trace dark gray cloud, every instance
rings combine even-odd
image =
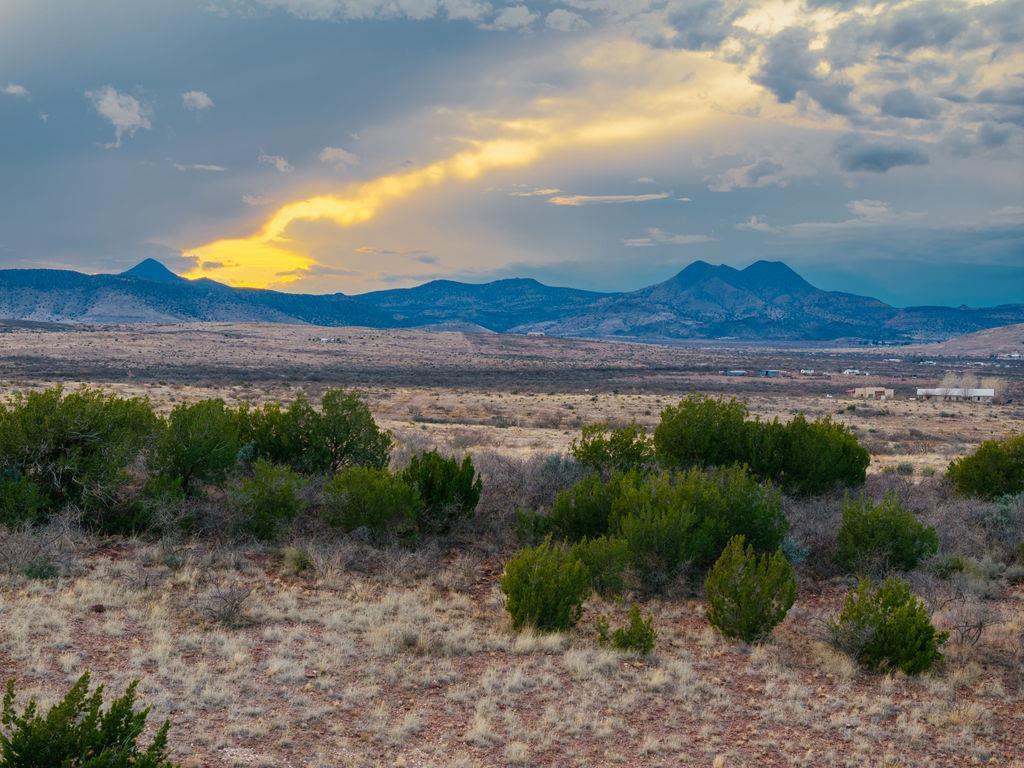
[[[917,119],[930,119],[936,117],[941,110],[939,103],[934,99],[920,94],[908,88],[903,88],[888,92],[883,96],[880,107],[883,113],[893,117]]]
[[[717,48],[730,36],[737,32],[734,23],[747,9],[745,3],[727,3],[720,0],[705,0],[701,2],[685,2],[669,8],[667,20],[678,35],[673,39],[673,46],[689,50],[712,50]]]
[[[811,50],[812,33],[804,27],[789,27],[770,40],[765,48],[760,69],[753,77],[754,81],[770,90],[782,104],[793,102],[799,93],[804,92],[825,109],[836,114],[849,114],[853,111],[848,100],[853,89],[852,84],[833,75],[823,76],[818,73],[822,57],[821,53]]]
[[[852,172],[858,171],[865,172],[884,173],[895,167],[908,166],[921,166],[929,163],[929,155],[920,148],[905,142],[890,140],[867,139],[856,134],[849,134],[837,140],[834,146],[833,154],[840,168],[845,171]]]

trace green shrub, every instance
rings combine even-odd
[[[353,466],[344,469],[324,485],[324,516],[327,524],[349,530],[366,526],[377,533],[388,531],[405,534],[412,530],[421,506],[421,502],[417,490],[403,479],[383,469]]]
[[[22,574],[27,578],[31,580],[45,580],[57,578],[60,574],[58,567],[49,559],[43,555],[28,562],[23,569]]]
[[[306,550],[293,546],[288,546],[282,552],[282,561],[287,572],[296,576],[300,576],[307,575],[316,569],[312,558]]]
[[[782,545],[789,525],[782,508],[781,494],[769,484],[760,484],[743,466],[735,466],[705,470],[693,470],[678,475],[674,478],[678,503],[688,504],[694,512],[695,520],[686,548],[686,559],[699,569],[706,569],[714,562],[732,537],[742,535],[758,552],[773,552]]]
[[[657,638],[657,633],[653,626],[653,621],[651,617],[643,618],[638,607],[634,604],[630,609],[627,618],[627,623],[611,632],[608,621],[605,617],[600,617],[597,621],[598,642],[602,645],[610,646],[622,651],[633,652],[646,656],[652,652],[656,644]]]
[[[654,434],[655,454],[663,466],[672,469],[684,469],[696,466],[718,466],[747,462],[747,407],[735,398],[729,401],[698,395],[690,395],[675,406],[668,406],[662,411],[661,420]]]
[[[23,510],[31,490],[24,483],[33,483],[38,493],[45,501],[45,512],[73,504],[88,513],[111,504],[127,478],[127,469],[149,445],[159,423],[146,400],[121,398],[90,389],[65,393],[61,387],[56,388],[17,396],[6,405],[0,405],[0,477],[18,482],[20,487],[7,486],[11,506]]]
[[[649,477],[637,485],[624,484],[613,501],[610,529],[627,542],[631,564],[647,590],[662,591],[679,574],[686,563],[691,533],[698,519],[690,501],[681,494],[668,474]]]
[[[240,446],[237,419],[220,398],[186,404],[180,404],[173,409],[156,443],[153,460],[154,468],[165,481],[179,481],[182,489],[188,495],[194,494],[204,483],[219,484],[236,464]]]
[[[904,580],[891,577],[879,586],[867,578],[861,579],[856,589],[847,594],[840,616],[831,626],[833,642],[867,668],[877,671],[898,669],[908,674],[915,674],[925,671],[942,658],[939,648],[948,637],[947,633],[936,631],[923,603],[911,594],[910,587]]]
[[[988,499],[993,499],[1003,495],[1024,492],[1024,433],[999,440],[989,440],[984,442],[970,455],[954,460],[947,469],[947,475],[952,481],[958,492],[965,495]]]
[[[607,422],[583,426],[581,437],[571,443],[570,452],[580,463],[606,478],[616,473],[645,470],[654,460],[654,449],[652,440],[640,425],[633,423],[621,428],[613,429]]]
[[[301,478],[291,469],[260,459],[254,464],[252,477],[241,480],[231,493],[230,503],[240,516],[241,527],[259,540],[269,540],[273,538],[281,525],[292,521],[303,509],[304,503],[299,494],[301,487]]]
[[[609,521],[613,503],[624,485],[635,484],[636,476],[632,474],[626,475],[616,475],[608,480],[594,474],[559,492],[554,505],[548,517],[548,529],[557,536],[573,541],[601,536],[609,530]]]
[[[771,480],[791,493],[805,495],[826,492],[839,483],[848,487],[863,484],[871,457],[845,425],[831,421],[828,417],[811,423],[801,414],[789,422],[748,420],[746,406],[735,400],[726,401],[700,396],[689,396],[676,406],[665,409],[654,437],[657,458],[665,467],[681,469],[746,463],[756,476]]]
[[[539,513],[533,510],[517,510],[515,514],[515,531],[517,539],[521,544],[531,546],[540,542],[552,533],[549,515]]]
[[[321,432],[327,455],[327,470],[336,472],[345,467],[357,466],[382,469],[388,466],[393,441],[390,434],[378,427],[369,409],[362,401],[356,392],[339,389],[330,389],[324,395],[321,402]]]
[[[855,435],[843,424],[831,421],[829,417],[810,423],[801,413],[786,425],[785,462],[780,474],[766,475],[774,479],[790,493],[802,495],[820,494],[832,489],[838,484],[848,487],[861,486],[865,481],[867,468],[870,463],[870,454],[859,443]]]
[[[870,499],[848,500],[843,505],[841,526],[838,533],[836,560],[838,564],[849,572],[864,574],[883,573],[891,569],[910,571],[924,559],[936,553],[939,539],[934,528],[924,525],[909,511],[904,509],[895,493],[889,493],[879,504],[873,504]]]
[[[587,570],[577,557],[566,547],[548,540],[535,547],[523,549],[507,562],[500,586],[507,598],[507,609],[511,616],[513,627],[517,630],[527,626],[543,631],[564,631],[576,624],[582,613],[582,604],[590,593],[590,582]]]
[[[629,545],[627,541],[621,538],[604,536],[592,539],[585,539],[573,545],[572,552],[585,567],[591,587],[596,592],[604,597],[608,597],[620,594],[624,588],[624,575],[630,561]]]
[[[705,592],[708,604],[707,616],[710,623],[727,637],[739,638],[749,643],[764,639],[785,617],[795,600],[797,588],[795,572],[780,551],[759,555],[751,545],[744,546],[744,537],[735,535],[729,542],[709,572],[705,582]]]
[[[46,499],[36,483],[21,475],[13,477],[0,477],[0,526],[12,527],[25,523],[31,523],[37,521],[42,515],[47,503]]]
[[[263,458],[275,464],[285,465],[304,473],[314,473],[326,471],[330,464],[328,452],[322,434],[322,417],[301,394],[285,409],[278,403],[269,403],[257,408],[244,404],[237,409],[234,415],[238,426],[240,443],[244,446],[251,446],[252,459]]]
[[[102,710],[103,686],[89,692],[90,677],[87,672],[81,676],[62,700],[42,716],[33,700],[20,713],[15,707],[15,688],[13,680],[8,681],[0,719],[0,768],[175,768],[167,754],[167,740],[170,724],[167,720],[157,730],[149,746],[144,748],[139,744],[150,709],[135,710],[136,682],[131,683],[121,697],[114,700],[106,711]]]
[[[409,466],[402,472],[403,479],[418,491],[422,505],[419,511],[417,523],[421,530],[429,532],[446,532],[458,521],[471,516],[479,501],[482,489],[482,481],[476,472],[471,458],[467,456],[460,462],[452,458],[443,457],[435,450],[412,456]]]

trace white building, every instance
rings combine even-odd
[[[974,388],[940,387],[938,388],[917,388],[917,398],[928,400],[959,401],[991,402],[995,394],[994,388]]]

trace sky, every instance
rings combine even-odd
[[[872,295],[896,305],[1024,303],[1024,14],[1015,0],[315,0],[3,0],[0,4],[0,268],[54,268],[117,273],[150,256],[186,277],[295,292],[356,294],[445,278],[478,282],[514,276],[603,291],[632,290],[668,278],[696,259],[742,267],[759,259],[783,260],[820,288]]]

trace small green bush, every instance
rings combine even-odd
[[[606,422],[584,426],[580,438],[572,442],[570,452],[582,465],[593,470],[606,479],[616,473],[645,470],[654,460],[654,448],[652,440],[643,428],[634,422],[622,428],[614,429]]]
[[[45,556],[41,556],[30,561],[22,570],[22,574],[27,578],[31,580],[45,580],[57,578],[60,574],[58,567],[49,559]]]
[[[572,552],[586,568],[591,588],[605,598],[620,594],[624,588],[624,575],[630,561],[629,544],[622,538],[603,536],[592,539],[585,539],[573,545]]]
[[[655,453],[660,463],[669,469],[684,469],[696,466],[720,466],[747,461],[748,428],[747,421],[748,410],[742,402],[734,399],[727,401],[700,395],[690,395],[675,406],[668,406],[662,411],[661,420],[654,434]]]
[[[974,453],[952,461],[947,470],[947,475],[952,481],[958,492],[964,495],[988,499],[1024,491],[1024,433],[999,440],[989,440],[982,443]]]
[[[306,550],[293,546],[289,546],[284,549],[281,554],[283,564],[287,572],[296,576],[303,576],[309,574],[315,570],[315,566],[312,558]]]
[[[705,583],[705,592],[708,604],[707,616],[710,623],[727,637],[739,638],[749,643],[764,639],[785,617],[795,600],[797,588],[795,571],[779,550],[771,554],[758,555],[751,545],[744,546],[744,537],[735,535],[729,542],[707,576]]]
[[[934,528],[921,524],[910,511],[904,509],[896,495],[890,492],[879,504],[872,503],[870,499],[848,500],[843,505],[841,526],[838,533],[836,560],[838,564],[849,572],[861,574],[880,574],[892,569],[910,571],[924,559],[935,554],[938,549],[938,537]]]
[[[611,632],[608,621],[605,617],[600,617],[597,621],[598,642],[602,645],[610,646],[622,651],[633,652],[645,656],[649,655],[654,649],[657,639],[657,633],[653,626],[653,621],[651,617],[644,619],[637,605],[632,605],[627,617],[627,623]]]
[[[238,427],[240,443],[244,446],[251,446],[252,459],[263,458],[275,464],[286,465],[300,472],[313,473],[326,471],[329,467],[329,456],[322,434],[322,417],[301,394],[286,409],[279,403],[268,403],[260,407],[252,407],[248,404],[241,405],[234,414]]]
[[[237,419],[220,398],[186,404],[180,404],[173,409],[156,443],[153,460],[156,471],[167,481],[179,481],[184,492],[191,496],[205,483],[218,484],[223,481],[236,463],[240,448]]]
[[[470,517],[478,504],[482,489],[482,482],[475,470],[471,457],[467,456],[460,462],[453,458],[442,457],[436,450],[412,456],[409,466],[401,473],[402,478],[418,491],[422,504],[418,514],[417,525],[425,532],[446,532],[458,521]]]
[[[407,535],[413,528],[422,503],[417,490],[403,479],[383,469],[353,466],[344,469],[324,485],[324,518],[329,525],[349,530],[365,527],[379,533],[387,531]]]
[[[591,592],[589,574],[579,558],[566,547],[548,540],[535,547],[523,549],[507,562],[500,586],[507,598],[507,609],[511,616],[513,627],[517,630],[527,626],[543,631],[564,631],[575,625],[582,614],[582,604]]]
[[[252,476],[241,481],[231,492],[230,503],[239,515],[241,527],[259,540],[271,540],[281,526],[293,520],[303,509],[304,503],[299,494],[301,487],[301,477],[287,467],[275,465],[261,458],[254,466]]]
[[[103,711],[103,686],[89,692],[90,677],[87,673],[82,675],[60,702],[42,716],[33,700],[20,713],[15,707],[15,686],[13,680],[8,681],[0,718],[0,768],[175,768],[167,753],[167,741],[170,724],[167,720],[157,730],[149,746],[144,748],[139,744],[150,709],[135,710],[136,682],[131,683],[122,696],[112,701],[108,709]]]
[[[37,521],[42,515],[48,502],[36,483],[21,475],[12,477],[0,477],[0,526],[12,527],[25,523],[31,523]]]
[[[939,648],[948,637],[947,633],[936,631],[923,603],[912,594],[906,581],[891,576],[879,586],[868,578],[861,579],[856,589],[848,593],[838,619],[830,626],[834,644],[849,654],[868,669],[879,671],[898,669],[908,674],[915,674],[925,671],[942,658]]]
[[[7,486],[8,502],[22,511],[31,491],[25,483],[30,482],[45,501],[45,513],[69,505],[75,505],[88,514],[113,504],[120,487],[127,481],[127,468],[149,448],[158,423],[148,402],[142,399],[126,399],[89,388],[66,393],[60,386],[51,389],[17,396],[6,405],[0,405],[0,477],[18,482],[19,487]]]

